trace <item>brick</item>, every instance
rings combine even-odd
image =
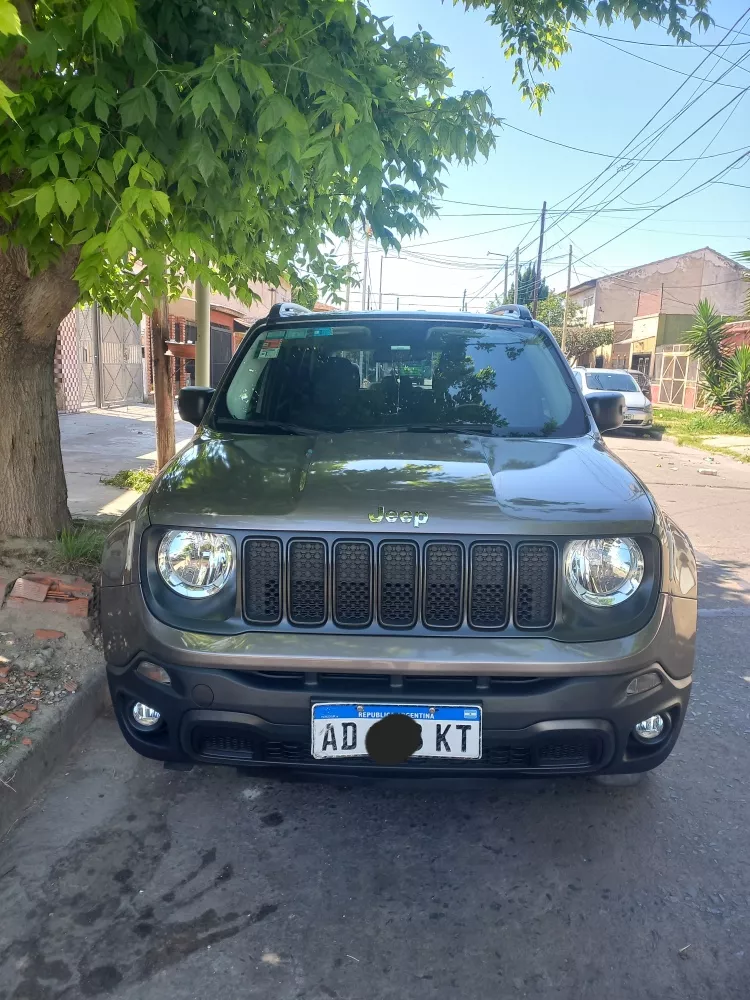
[[[24,737],[21,742],[25,746],[31,746],[33,741],[28,737]]]
[[[5,721],[12,724],[21,724],[28,720],[31,714],[27,711],[20,710],[16,710],[4,714],[0,717]]]
[[[10,665],[2,665],[0,668],[0,680],[6,679],[9,673],[10,669]]]
[[[40,640],[51,640],[60,639],[65,637],[65,633],[57,630],[40,628],[42,629],[35,630],[35,637]]]
[[[70,694],[77,692],[77,686],[73,681],[65,682],[64,687]]]
[[[42,602],[46,599],[49,588],[48,584],[36,582],[22,577],[16,581],[12,591],[12,598],[21,599],[38,602]]]
[[[63,610],[68,614],[77,617],[86,618],[89,613],[89,601],[85,598],[78,598],[68,602],[63,606],[61,604],[61,610]]]
[[[29,703],[24,703],[23,708],[24,711],[31,712],[36,711],[38,706],[35,702],[27,702]]]

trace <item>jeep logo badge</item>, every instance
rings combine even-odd
[[[408,510],[399,511],[393,510],[385,510],[384,506],[379,506],[376,513],[369,513],[369,520],[373,523],[379,523],[385,520],[386,522],[393,523],[399,521],[405,524],[409,524],[413,523],[414,527],[419,527],[427,523],[429,515],[425,512],[412,512]]]

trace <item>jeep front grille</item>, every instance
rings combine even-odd
[[[463,630],[497,632],[513,627],[519,630],[548,630],[554,625],[556,600],[557,546],[549,541],[531,541],[451,539],[385,539],[373,542],[363,539],[285,538],[247,537],[243,547],[243,596],[245,620],[254,625],[297,629],[356,630]]]

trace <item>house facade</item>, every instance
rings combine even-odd
[[[634,317],[658,314],[692,315],[700,299],[708,299],[722,315],[734,317],[743,314],[747,286],[744,279],[749,269],[706,246],[698,250],[670,257],[581,283],[570,289],[570,299],[582,309],[585,325],[596,325],[609,322],[632,324]]]

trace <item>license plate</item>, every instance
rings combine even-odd
[[[448,706],[339,703],[315,703],[312,708],[312,756],[316,759],[332,759],[367,756],[366,740],[369,729],[387,715],[402,714],[411,717],[420,725],[422,732],[422,744],[412,756],[441,759],[479,759],[481,755],[481,707],[474,705]]]
[[[635,422],[643,420],[643,415],[634,413],[630,414],[626,413],[624,417],[624,422]]]

